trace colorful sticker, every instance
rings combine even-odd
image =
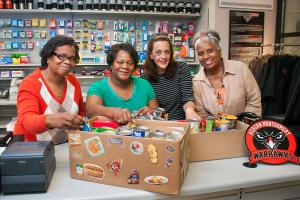
[[[99,137],[94,136],[94,137],[89,138],[84,141],[85,147],[87,150],[89,154],[89,155],[93,157],[102,155],[105,151],[103,146]]]
[[[166,150],[167,148],[167,152],[168,151],[172,153],[175,151],[175,148],[171,146],[167,146]]]
[[[128,182],[128,184],[139,184],[139,174],[137,170],[135,169],[133,169],[130,174],[130,175],[127,180]]]
[[[110,162],[108,162],[104,165],[109,169],[109,171],[114,173],[116,177],[117,176],[120,174],[120,173],[122,165],[123,159],[118,159]]]
[[[147,149],[147,150],[149,153],[151,162],[155,164],[158,162],[158,157],[157,159],[158,155],[156,150],[156,146],[152,144],[150,144]]]
[[[83,174],[83,165],[81,164],[76,164],[76,174],[80,176],[84,175]]]
[[[175,158],[168,156],[164,164],[164,166],[168,169],[170,169],[174,163]]]
[[[139,142],[132,142],[130,145],[130,149],[133,154],[138,155],[142,154],[144,150],[143,144]]]
[[[80,134],[76,134],[70,133],[68,139],[70,145],[81,145],[81,135]]]
[[[104,178],[105,175],[104,172],[103,168],[98,165],[89,163],[86,163],[83,165],[84,169],[84,174],[86,174],[92,177],[100,179]]]
[[[144,181],[149,184],[157,185],[166,184],[168,182],[168,178],[163,176],[149,176],[145,178]]]

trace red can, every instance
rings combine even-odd
[[[4,9],[5,8],[4,5],[4,1],[2,0],[0,0],[0,9]]]
[[[5,3],[5,8],[8,9],[12,9],[12,1],[10,0],[6,0]]]

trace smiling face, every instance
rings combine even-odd
[[[198,57],[200,63],[204,68],[205,70],[209,71],[213,71],[220,67],[221,61],[221,50],[211,43],[212,42],[207,41],[205,42],[204,42],[200,45],[198,45],[196,49],[197,49]]]
[[[72,70],[76,65],[76,63],[74,62],[76,51],[74,47],[69,45],[65,45],[63,46],[57,47],[55,51],[55,55],[53,55],[47,59],[47,67],[48,69],[53,75],[63,77],[65,76],[72,71]]]
[[[160,73],[166,72],[165,71],[169,64],[171,56],[171,52],[169,44],[167,41],[157,41],[153,43],[153,49],[150,55],[150,57],[154,62],[157,68],[157,72]]]
[[[135,68],[133,59],[130,57],[129,53],[123,50],[120,50],[117,55],[117,56],[112,65],[112,70],[111,75],[118,80],[123,81],[129,80]]]

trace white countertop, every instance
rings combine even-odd
[[[243,162],[247,162],[248,158],[238,158],[199,162],[191,163],[186,177],[181,190],[180,196],[187,196],[226,191],[257,186],[296,181],[300,181],[300,166],[295,164],[290,163],[274,166],[262,164],[258,164],[257,168],[247,168],[242,165]],[[11,199],[15,200],[53,199],[57,200],[62,199],[126,199],[135,200],[156,199],[173,198],[177,196],[166,195],[150,192],[119,187],[84,181],[72,179],[69,174],[69,154],[67,144],[56,145],[56,154],[57,164],[56,169],[47,193],[26,194],[14,195],[8,195],[0,196],[0,200],[7,200]]]

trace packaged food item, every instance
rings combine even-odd
[[[215,131],[224,131],[228,130],[228,125],[229,121],[227,120],[221,120],[217,119],[219,120],[215,120]]]
[[[144,138],[149,137],[150,131],[150,129],[148,127],[144,126],[138,126],[132,130],[132,136],[137,137],[142,137]]]
[[[168,135],[167,133],[159,130],[157,130],[151,133],[151,138],[166,139],[167,139]]]
[[[117,131],[118,126],[119,126],[117,122],[111,121],[107,121],[97,120],[93,122],[92,131],[100,133],[102,132],[111,133],[116,133]]]
[[[216,117],[211,116],[207,116],[206,121],[205,132],[209,132],[213,131],[214,124],[215,118]]]
[[[237,116],[233,115],[223,115],[222,114],[221,119],[229,121],[228,126],[229,129],[234,129],[236,126],[237,120]]]
[[[199,133],[200,124],[199,120],[193,119],[192,119],[188,120],[188,121],[191,127],[192,133],[193,134]]]

